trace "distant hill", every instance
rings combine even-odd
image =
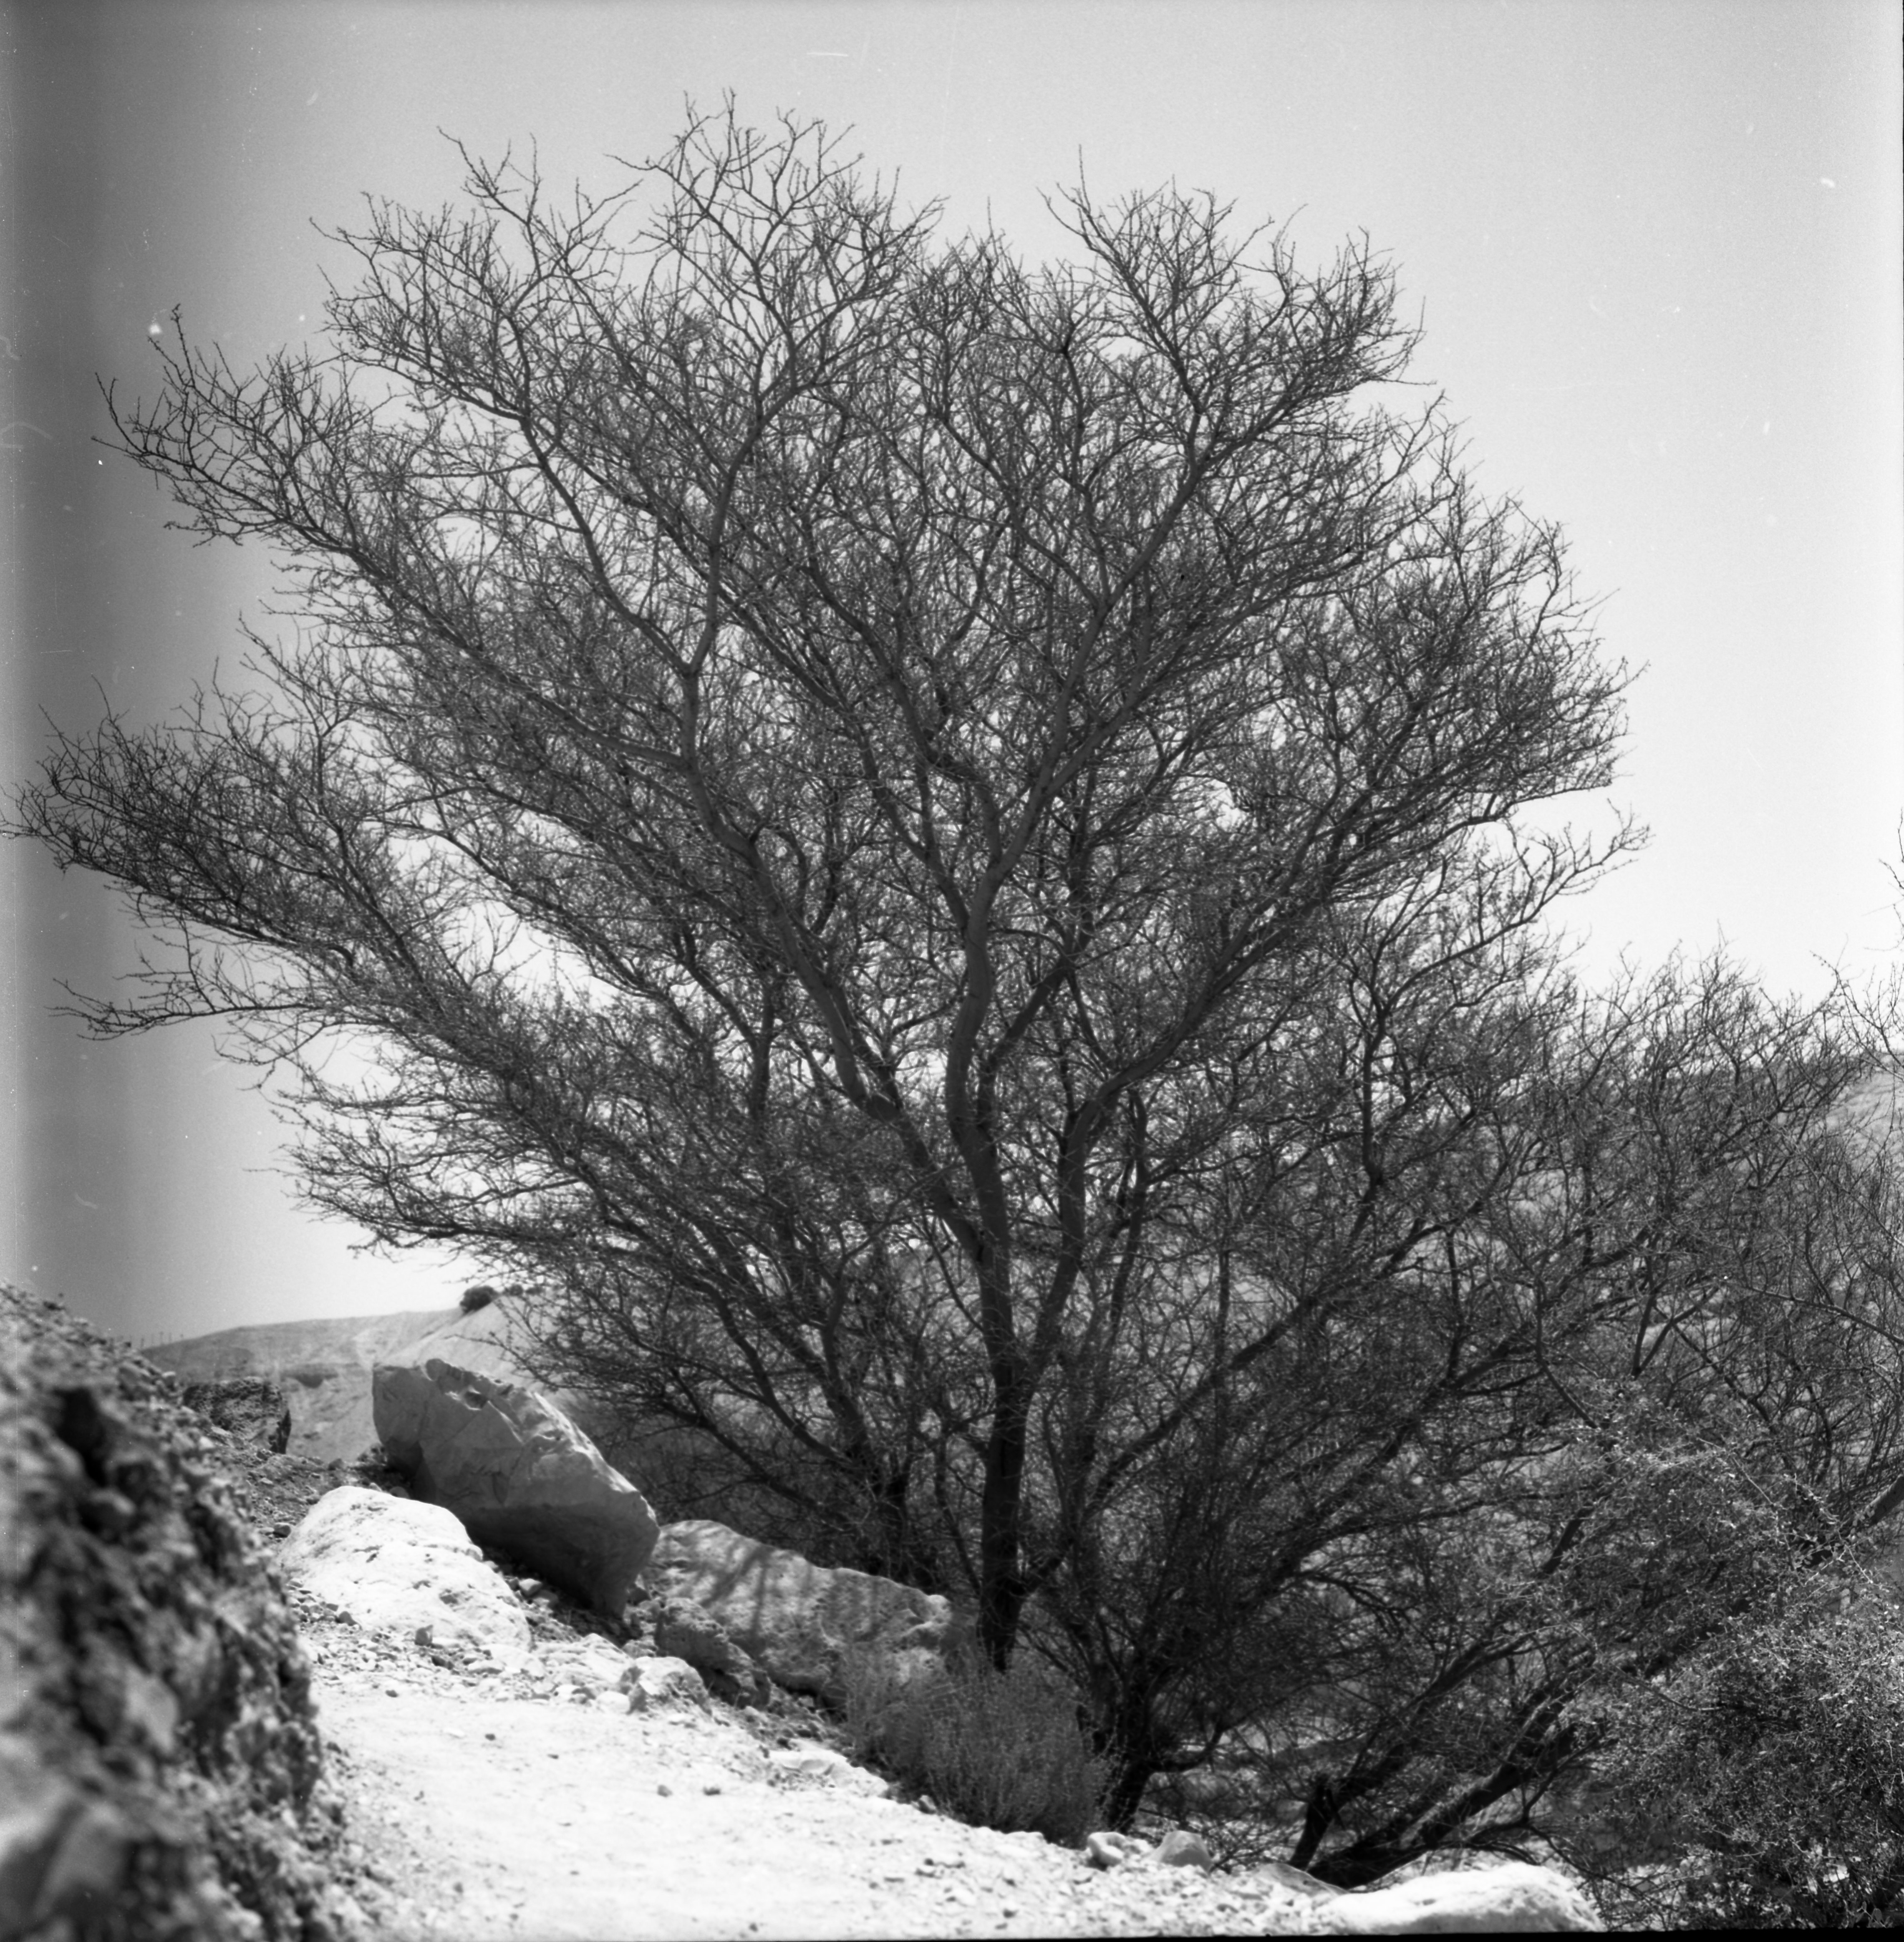
[[[506,1295],[467,1314],[460,1307],[240,1327],[144,1349],[146,1358],[189,1383],[264,1377],[284,1389],[293,1420],[287,1453],[322,1462],[351,1462],[377,1441],[372,1409],[372,1372],[379,1362],[419,1364],[437,1357],[463,1368],[515,1383],[529,1380],[510,1343],[522,1313],[519,1300]],[[550,1400],[573,1411],[573,1401],[559,1391],[547,1391]]]
[[[145,1349],[146,1358],[191,1383],[262,1376],[277,1383],[286,1392],[293,1421],[288,1453],[322,1461],[352,1460],[376,1441],[371,1414],[371,1371],[376,1362],[400,1359],[405,1346],[434,1334],[449,1323],[480,1319],[487,1309],[467,1318],[453,1308],[238,1327]]]

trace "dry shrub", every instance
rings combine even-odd
[[[930,1655],[867,1653],[850,1657],[841,1671],[847,1722],[856,1757],[871,1758],[958,1820],[1005,1832],[1032,1831],[1061,1845],[1075,1846],[1101,1821],[1108,1775],[1080,1720],[1075,1698],[1053,1673],[1020,1660],[1003,1674],[976,1658],[946,1663]]]
[[[1246,1871],[1269,1862],[1286,1862],[1301,1829],[1300,1805],[1290,1799],[1284,1782],[1245,1763],[1219,1767],[1213,1766],[1154,1777],[1143,1797],[1143,1812],[1133,1831],[1154,1839],[1170,1830],[1182,1830],[1201,1840],[1222,1871]]]
[[[1809,1608],[1795,1595],[1787,1610],[1749,1613],[1669,1677],[1638,1685],[1611,1713],[1610,1743],[1597,1777],[1611,1803],[1610,1827],[1626,1841],[1586,1864],[1602,1909],[1615,1925],[1677,1928],[1896,1926],[1904,1909],[1904,1613],[1884,1597],[1866,1597],[1843,1612],[1831,1610],[1831,1588],[1821,1585]],[[1680,1852],[1663,1866],[1659,1850],[1670,1843]]]

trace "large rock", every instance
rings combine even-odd
[[[373,1380],[375,1423],[387,1458],[420,1496],[452,1511],[474,1538],[517,1559],[612,1618],[619,1618],[659,1534],[658,1521],[636,1487],[606,1463],[590,1440],[564,1411],[527,1389],[433,1358],[422,1365],[379,1365]]]
[[[362,1914],[336,1885],[339,1810],[322,1781],[322,1750],[293,1619],[262,1552],[235,1512],[204,1420],[180,1406],[170,1377],[52,1303],[0,1288],[0,1937],[127,1942],[191,1937],[209,1942],[319,1942],[362,1931]]]
[[[1604,1925],[1584,1893],[1553,1868],[1508,1861],[1424,1873],[1396,1884],[1345,1893],[1312,1904],[1314,1915],[1329,1931],[1354,1934],[1445,1932],[1521,1932],[1602,1930]]]
[[[280,1548],[277,1561],[287,1585],[345,1612],[363,1628],[412,1637],[427,1625],[434,1644],[458,1656],[486,1655],[503,1666],[520,1665],[531,1650],[531,1631],[521,1600],[499,1571],[486,1561],[455,1515],[437,1506],[348,1485],[329,1492],[306,1515]]]
[[[647,1570],[647,1582],[663,1597],[688,1600],[713,1615],[729,1637],[779,1685],[792,1692],[836,1693],[842,1662],[849,1653],[866,1649],[900,1653],[943,1650],[952,1639],[955,1620],[948,1600],[884,1578],[845,1568],[829,1569],[747,1537],[711,1520],[688,1520],[664,1527]]]
[[[1511,1861],[1447,1867],[1362,1890],[1344,1891],[1285,1864],[1269,1862],[1228,1879],[1243,1891],[1269,1885],[1306,1900],[1302,1924],[1306,1931],[1346,1934],[1599,1931],[1605,1926],[1584,1892],[1556,1869]],[[1086,1837],[1085,1858],[1090,1866],[1109,1870],[1189,1865],[1206,1873],[1214,1864],[1200,1839],[1175,1830],[1156,1847],[1131,1835],[1100,1830]]]

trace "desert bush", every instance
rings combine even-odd
[[[1608,1873],[1594,1885],[1606,1913],[1623,1924],[1676,1928],[1890,1926],[1904,1898],[1904,1615],[1887,1597],[1867,1595],[1844,1610],[1817,1606],[1745,1619],[1673,1678],[1650,1683],[1627,1699],[1600,1783],[1615,1803],[1614,1828],[1657,1846],[1663,1835],[1680,1851],[1669,1864]]]
[[[498,1291],[486,1285],[477,1285],[466,1289],[461,1297],[459,1305],[460,1311],[465,1314],[473,1313],[496,1300]]]
[[[1004,1832],[1032,1831],[1057,1844],[1076,1845],[1102,1819],[1108,1774],[1079,1718],[1076,1700],[1056,1676],[1022,1657],[1002,1674],[977,1658],[948,1662],[867,1653],[851,1658],[842,1669],[846,1720],[856,1758],[872,1758],[953,1817]]]

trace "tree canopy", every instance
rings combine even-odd
[[[87,1003],[103,1033],[210,1015],[290,1074],[310,1196],[390,1242],[446,1241],[534,1281],[547,1370],[621,1412],[658,1467],[819,1551],[965,1600],[997,1664],[1027,1640],[1080,1680],[1120,1773],[1117,1809],[1247,1727],[1292,1800],[1303,1863],[1361,1879],[1538,1797],[1597,1731],[1580,1708],[1607,1667],[1669,1665],[1752,1594],[1728,1550],[1697,1601],[1660,1595],[1633,1533],[1691,1545],[1694,1502],[1753,1495],[1779,1548],[1824,1557],[1898,1489],[1890,1181],[1840,1122],[1876,1055],[1854,1008],[1771,1006],[1719,966],[1587,995],[1565,974],[1543,919],[1631,842],[1573,834],[1552,805],[1610,781],[1624,676],[1600,654],[1553,531],[1476,489],[1439,406],[1410,400],[1392,275],[1363,245],[1314,272],[1207,196],[1059,197],[1064,259],[1029,266],[995,233],[946,239],[813,125],[753,130],[706,118],[614,195],[556,204],[532,174],[474,163],[463,210],[373,206],[323,354],[284,352],[246,375],[179,335],[157,403],[114,408],[123,449],[167,482],[198,534],[268,544],[288,575],[293,639],[254,638],[256,686],[205,694],[179,723],[62,736],[19,814],[63,862],[103,871],[173,945],[130,997]]]

